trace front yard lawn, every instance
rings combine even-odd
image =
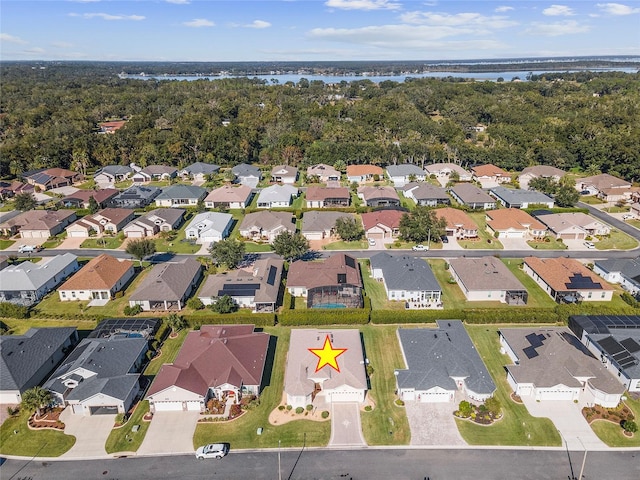
[[[340,241],[336,241],[323,246],[323,250],[365,250],[369,248],[368,241],[356,241],[350,242]]]
[[[566,244],[556,239],[549,237],[545,237],[550,239],[550,242],[545,241],[541,241],[531,240],[527,241],[527,244],[534,249],[541,250],[565,250],[568,248]]]
[[[606,203],[605,201],[599,198],[594,195],[590,195],[586,196],[581,196],[579,201],[586,204],[591,205],[597,205]]]
[[[68,451],[75,443],[76,439],[74,436],[66,435],[63,432],[51,429],[32,430],[28,427],[27,422],[31,412],[25,410],[12,417],[7,419],[0,428],[0,454],[34,457],[57,457]]]
[[[137,407],[126,424],[112,430],[106,441],[105,449],[108,454],[120,452],[136,452],[144,439],[150,424],[148,421],[143,421],[143,417],[149,410],[149,404],[146,400],[138,403]],[[132,431],[134,425],[138,425],[139,429],[135,432]]]
[[[15,241],[14,240],[10,240],[0,239],[0,250],[3,250],[9,247],[15,243]]]
[[[40,245],[44,248],[55,248],[61,245],[64,240],[66,240],[67,236],[67,232],[65,231],[55,236],[50,238]]]
[[[619,424],[610,422],[605,420],[596,420],[590,424],[593,430],[600,439],[606,444],[611,447],[640,447],[640,432],[636,432],[632,437],[627,437],[623,434],[623,430]],[[640,398],[632,398],[628,392],[626,394],[627,398],[624,402],[633,412],[635,419],[634,421],[638,424],[640,420]]]
[[[486,230],[486,215],[482,212],[469,212],[468,214],[478,226],[478,239],[474,240],[457,240],[460,246],[465,249],[504,249],[502,243]]]
[[[201,247],[201,245],[186,240],[185,232],[185,228],[188,223],[186,220],[184,225],[177,233],[177,235],[174,239],[170,240],[163,238],[159,238],[155,239],[156,251],[159,252],[169,252],[179,254],[193,254],[199,251]]]
[[[504,366],[511,363],[509,357],[500,353],[500,349],[497,332],[500,327],[492,325],[465,325],[468,332],[483,360],[497,387],[495,395],[502,405],[503,419],[490,426],[483,426],[467,421],[456,418],[458,428],[464,440],[471,445],[509,445],[532,446],[561,446],[561,438],[553,423],[547,418],[532,417],[528,412],[525,406],[514,402],[510,397],[512,391],[507,382]]]
[[[602,238],[595,242],[594,241],[596,249],[601,250],[628,250],[636,248],[638,244],[637,240],[622,232],[616,229],[612,229],[610,235]]]
[[[89,238],[82,242],[79,248],[96,249],[116,249],[121,246],[123,241],[118,237],[103,237],[101,238]]]

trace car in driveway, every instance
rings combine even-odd
[[[589,241],[585,241],[584,244],[585,247],[589,249],[593,249],[595,248],[595,244],[594,243]]]
[[[624,214],[622,217],[623,220],[633,219],[635,217],[631,214]]]
[[[425,251],[429,250],[429,247],[421,244],[419,244],[412,247],[413,252],[414,251]]]
[[[376,240],[372,238],[368,238],[368,242],[369,246],[375,246],[376,244]]]
[[[230,443],[213,443],[211,444],[205,445],[198,448],[195,453],[196,458],[200,460],[204,459],[209,458],[221,459],[229,453]]]
[[[440,238],[443,244],[444,243],[448,243],[449,241],[447,236],[446,235],[442,235]]]

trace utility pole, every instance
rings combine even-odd
[[[278,443],[278,479],[281,480],[281,442],[279,438]]]
[[[581,439],[578,436],[578,438],[584,449],[584,455],[580,471],[578,478],[578,480],[582,480],[584,470],[586,462],[587,454],[587,449],[585,448],[583,443]]]

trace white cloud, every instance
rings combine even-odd
[[[437,27],[442,26],[480,26],[492,28],[504,28],[517,25],[518,23],[510,20],[504,16],[485,16],[478,13],[465,13],[453,14],[425,12],[414,11],[405,13],[400,16],[401,21],[411,24],[420,25],[429,25]]]
[[[346,10],[382,10],[380,9],[395,10],[401,8],[401,4],[387,0],[326,0],[325,5],[329,7]]]
[[[590,31],[590,27],[587,25],[582,25],[575,21],[566,21],[552,24],[533,23],[531,28],[527,29],[525,33],[533,35],[547,36],[551,37],[584,33]]]
[[[0,33],[0,41],[3,42],[11,43],[16,44],[27,44],[28,42],[18,37],[5,33]]]
[[[515,10],[514,7],[508,6],[500,6],[493,10],[497,13],[504,13],[506,12]]]
[[[640,13],[640,8],[633,8],[629,6],[621,4],[615,3],[606,3],[602,4],[598,4],[596,5],[606,13],[612,15],[621,16],[635,14]]]
[[[24,50],[23,49],[23,53],[30,55],[38,55],[42,54],[46,52],[43,48],[38,47],[34,47]]]
[[[262,29],[266,28],[271,27],[271,23],[261,20],[255,20],[251,23],[243,26],[247,28]]]
[[[75,13],[71,13],[67,16],[76,17],[81,17],[87,19],[100,18],[107,21],[117,21],[121,20],[130,21],[140,21],[145,19],[145,16],[137,15],[116,15],[104,13],[87,13],[81,14]]]
[[[205,19],[193,19],[193,20],[185,22],[183,22],[183,25],[190,27],[196,28],[205,27],[211,27],[215,26],[215,22]]]
[[[575,14],[572,8],[562,5],[551,5],[551,6],[543,10],[542,13],[547,16],[571,16]]]
[[[190,0],[164,0],[168,3],[180,5],[183,5],[190,4]]]
[[[51,42],[51,46],[58,48],[69,48],[73,47],[73,44],[68,42],[60,41],[53,41],[55,42]]]

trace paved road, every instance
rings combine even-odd
[[[0,475],[3,480],[67,480],[71,479],[94,480],[145,480],[180,479],[185,480],[238,479],[269,480],[279,479],[296,480],[372,480],[384,479],[403,480],[467,480],[499,480],[503,479],[534,480],[562,480],[578,476],[584,456],[584,451],[546,450],[468,449],[460,448],[454,449],[370,448],[343,450],[332,449],[314,450],[283,450],[281,454],[281,476],[278,475],[278,451],[234,452],[222,460],[197,461],[193,455],[172,457],[165,456],[77,462],[8,460],[1,468]],[[640,450],[628,451],[588,452],[583,476],[585,480],[613,479],[620,480],[637,480],[640,476]]]
[[[591,205],[580,202],[576,205],[581,208],[585,208],[589,210],[589,214],[627,234],[639,240],[640,240],[640,230],[637,229],[623,221],[596,208]]]

